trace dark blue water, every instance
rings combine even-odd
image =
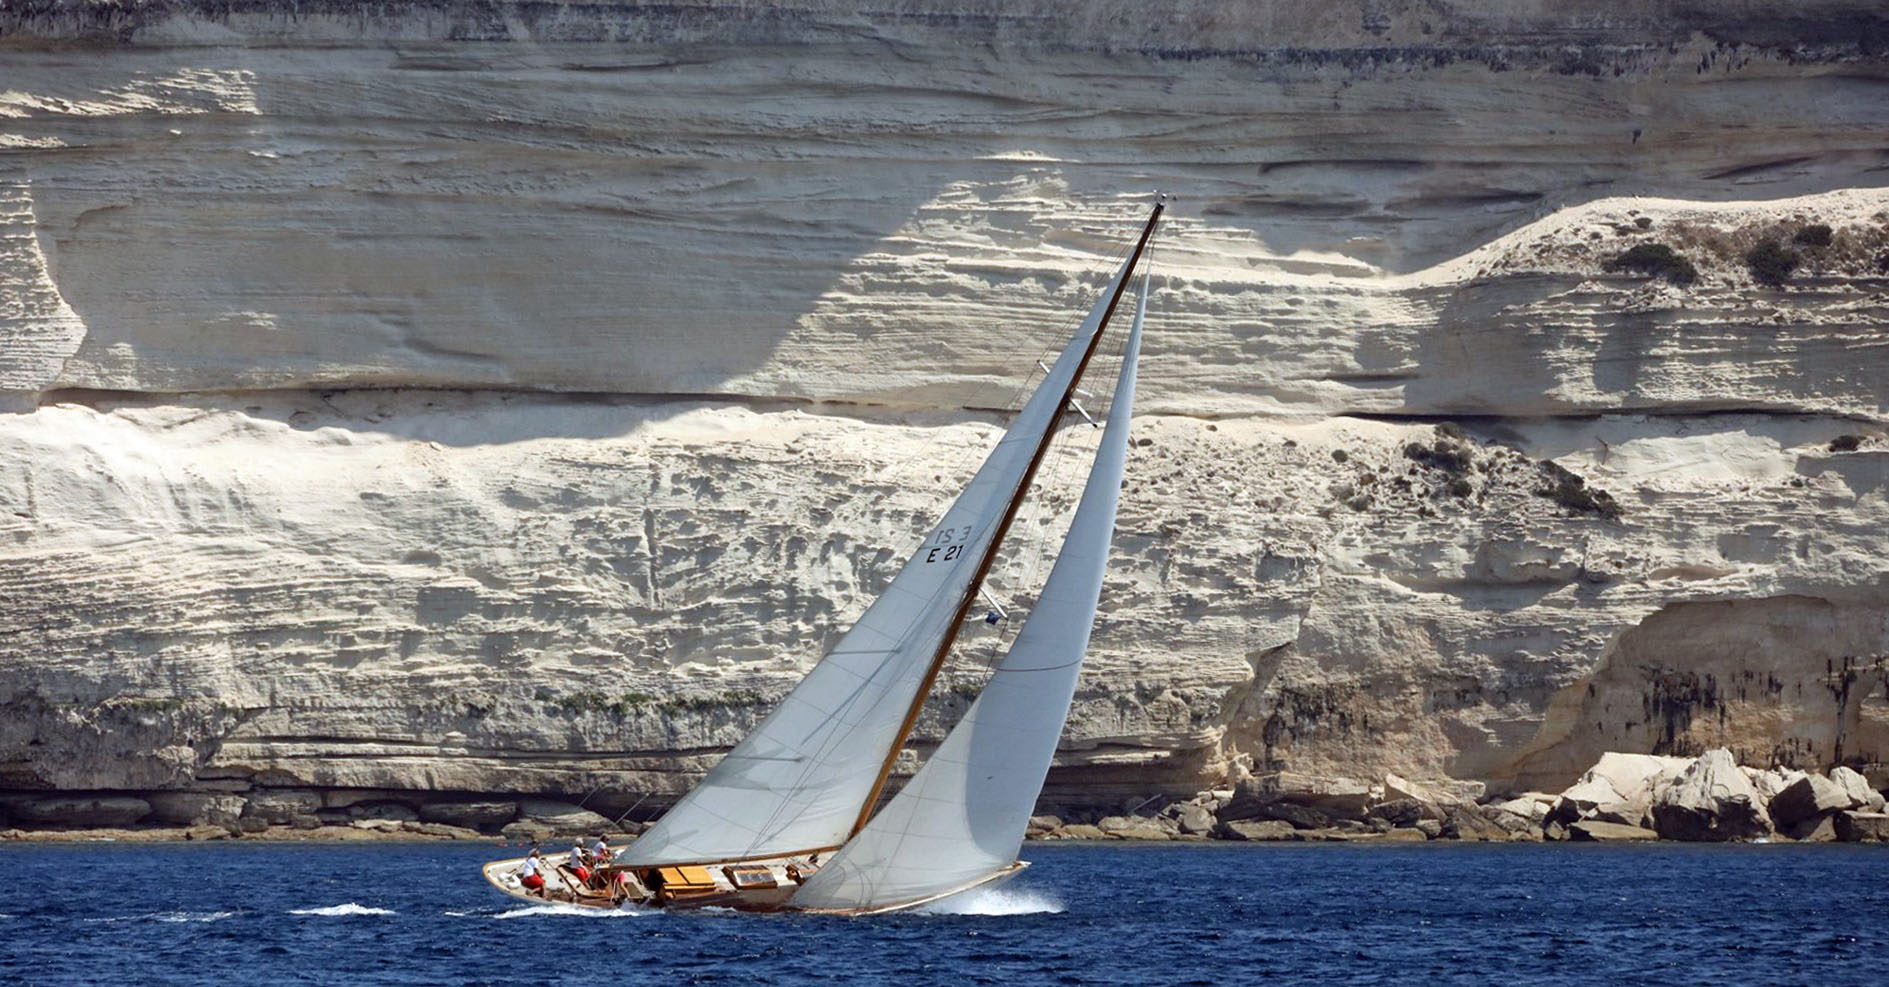
[[[0,905],[0,985],[805,984],[1479,984],[1579,985],[1744,983],[1857,984],[1876,981],[1889,957],[1889,847],[1497,845],[1361,846],[1028,846],[1036,866],[1012,884],[966,903],[969,914],[919,914],[856,919],[722,913],[607,913],[567,911],[512,902],[483,884],[476,865],[504,852],[468,845],[316,846],[229,844],[158,846],[4,846],[0,865],[11,891]]]

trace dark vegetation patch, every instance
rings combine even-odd
[[[1618,520],[1623,512],[1619,504],[1605,491],[1588,486],[1582,477],[1553,462],[1544,461],[1539,464],[1541,484],[1534,492],[1539,496],[1543,496],[1564,508],[1578,513],[1593,514],[1608,520]]]
[[[1828,446],[1830,452],[1848,452],[1855,451],[1861,446],[1862,436],[1855,434],[1844,434],[1832,439]]]
[[[1688,285],[1697,280],[1698,272],[1694,265],[1667,245],[1655,243],[1644,243],[1632,247],[1606,263],[1603,268],[1610,272],[1626,271],[1630,273],[1653,277],[1661,277],[1675,284]]]
[[[1833,240],[1833,230],[1828,224],[1812,224],[1799,229],[1793,237],[1793,242],[1801,246],[1817,248],[1830,246]]]
[[[1774,239],[1768,238],[1762,240],[1747,252],[1744,259],[1754,279],[1763,285],[1782,286],[1800,262],[1800,257],[1796,252],[1784,247]]]

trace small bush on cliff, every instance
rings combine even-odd
[[[1417,442],[1408,442],[1404,448],[1404,456],[1421,465],[1441,470],[1453,476],[1460,476],[1468,472],[1474,465],[1474,451],[1465,445],[1461,445],[1445,437],[1440,437],[1427,447]]]
[[[1801,260],[1797,253],[1782,246],[1776,240],[1767,238],[1761,241],[1745,255],[1745,260],[1754,279],[1763,285],[1782,286]]]
[[[1645,276],[1660,277],[1679,285],[1688,285],[1696,281],[1698,274],[1696,267],[1689,261],[1664,244],[1647,243],[1634,246],[1605,264],[1604,269],[1610,272],[1626,271]]]
[[[1585,479],[1555,463],[1543,461],[1540,465],[1542,485],[1535,490],[1536,495],[1545,497],[1565,508],[1580,513],[1591,513],[1608,520],[1618,520],[1623,512],[1617,502],[1607,492],[1586,486]]]
[[[1814,224],[1803,227],[1793,236],[1793,242],[1799,245],[1818,248],[1830,246],[1833,239],[1833,230],[1828,224]]]
[[[1860,447],[1862,436],[1855,434],[1842,434],[1829,442],[1828,449],[1832,452],[1848,452],[1855,451]]]

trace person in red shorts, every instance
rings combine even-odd
[[[529,892],[543,897],[545,884],[541,871],[542,866],[541,851],[534,847],[520,868],[520,883]]]
[[[587,886],[591,885],[592,872],[587,863],[587,855],[578,840],[573,840],[572,846],[568,856],[567,864],[578,879]]]

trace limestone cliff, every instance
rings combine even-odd
[[[1560,788],[1607,750],[1689,753],[1726,745],[1748,762],[1858,766],[1882,785],[1889,742],[1889,194],[1880,189],[1889,118],[1884,18],[1870,5],[1647,5],[1183,4],[1151,21],[1130,5],[844,5],[45,3],[0,11],[0,18],[0,539],[0,789],[590,793],[611,810],[671,796],[766,709],[889,577],[891,564],[976,462],[1039,351],[1070,328],[1159,185],[1182,194],[1161,244],[1117,566],[1049,799],[1100,804],[1275,769]],[[1021,611],[1077,472],[1054,471],[997,590]],[[920,752],[950,723],[1004,631],[978,627],[920,728]],[[1742,259],[1752,244],[1830,226],[1784,285],[1757,284]],[[1699,269],[1687,287],[1608,268],[1630,245],[1671,245]]]

